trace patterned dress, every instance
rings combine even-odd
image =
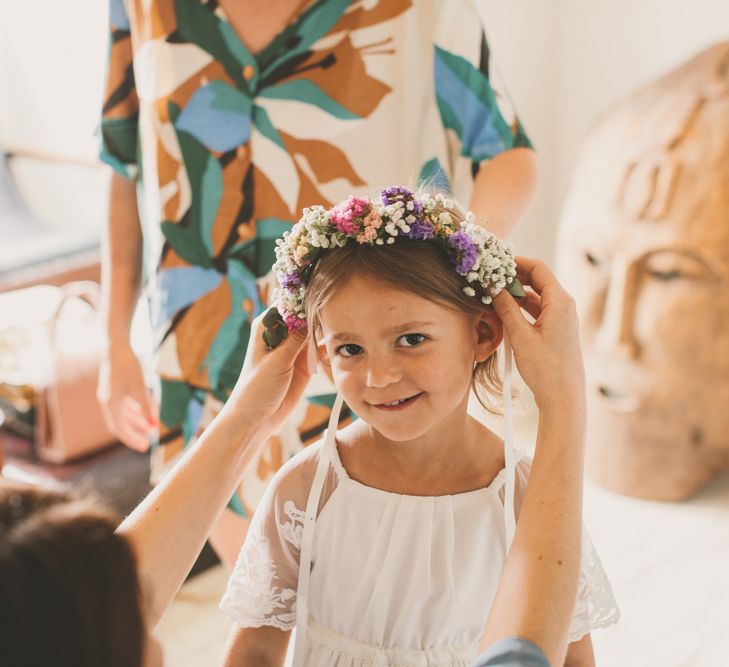
[[[530,144],[496,76],[477,3],[464,0],[413,2],[406,0],[315,0],[261,51],[252,54],[239,38],[217,0],[110,0],[110,44],[102,120],[102,159],[120,173],[138,181],[138,207],[143,227],[146,286],[154,335],[162,430],[153,454],[153,478],[169,468],[227,398],[240,372],[252,319],[266,307],[275,240],[300,216],[301,208],[314,204],[329,206],[350,194],[365,195],[392,184],[434,183],[467,205],[479,164],[506,150]],[[324,430],[333,396],[320,383],[281,435],[270,442],[230,506],[241,515],[251,511],[276,468]]]

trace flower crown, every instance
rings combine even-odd
[[[458,274],[465,278],[464,294],[478,298],[484,304],[490,304],[493,297],[505,288],[516,297],[524,296],[524,290],[516,275],[516,266],[512,247],[472,221],[476,217],[469,212],[461,223],[450,211],[455,209],[455,203],[441,194],[417,196],[406,187],[394,186],[381,191],[381,204],[353,196],[327,210],[320,206],[305,208],[301,219],[276,242],[276,261],[273,268],[279,286],[274,295],[274,306],[262,320],[267,328],[263,338],[271,349],[287,337],[288,331],[305,328],[304,295],[310,273],[324,250],[344,246],[353,239],[356,243],[382,246],[395,243],[398,238],[432,240],[445,248]]]

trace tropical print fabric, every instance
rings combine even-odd
[[[365,195],[394,183],[412,184],[423,178],[449,190],[466,204],[479,164],[508,149],[530,145],[495,74],[477,5],[466,0],[423,2],[403,0],[318,0],[311,3],[257,55],[247,49],[216,0],[110,0],[110,43],[102,121],[102,159],[123,175],[137,179],[139,208],[144,231],[146,276],[160,385],[161,446],[153,456],[153,466],[166,468],[201,429],[230,392],[240,372],[252,319],[266,307],[275,240],[312,204],[329,206],[350,194]],[[251,486],[262,487],[279,464],[322,432],[331,400],[322,384],[296,417],[296,428],[288,429],[263,455]],[[255,505],[257,492],[232,502],[241,514]]]

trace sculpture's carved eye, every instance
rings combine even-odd
[[[591,247],[590,249],[583,250],[583,256],[588,265],[597,269],[606,269],[609,267],[611,258],[603,252],[599,252]]]
[[[645,258],[644,268],[647,275],[655,280],[663,282],[690,281],[707,281],[713,278],[713,273],[702,258],[693,253],[682,250],[660,250],[652,253]]]
[[[603,264],[604,260],[600,258],[597,254],[591,251],[587,250],[584,252],[584,256],[587,262],[592,266],[599,266]]]

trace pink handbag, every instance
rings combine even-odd
[[[103,339],[98,313],[100,289],[97,283],[89,281],[67,283],[64,287],[38,286],[0,295],[5,309],[5,338],[12,342],[5,351],[11,360],[2,370],[0,379],[8,386],[24,386],[35,408],[35,422],[32,429],[37,457],[51,463],[63,463],[81,457],[116,441],[106,426],[96,396],[96,392]]]
[[[101,332],[98,316],[100,293],[98,284],[88,281],[65,284],[62,288],[63,295],[49,322],[50,365],[50,380],[46,387],[39,388],[37,400],[37,416],[35,436],[36,452],[40,459],[55,463],[62,463],[85,455],[113,443],[115,439],[106,426],[96,395],[100,362]],[[77,336],[83,336],[83,345],[76,345],[70,350],[62,345],[59,335],[69,303],[75,299],[81,299],[90,305],[93,311],[87,320],[77,316],[71,324]]]

